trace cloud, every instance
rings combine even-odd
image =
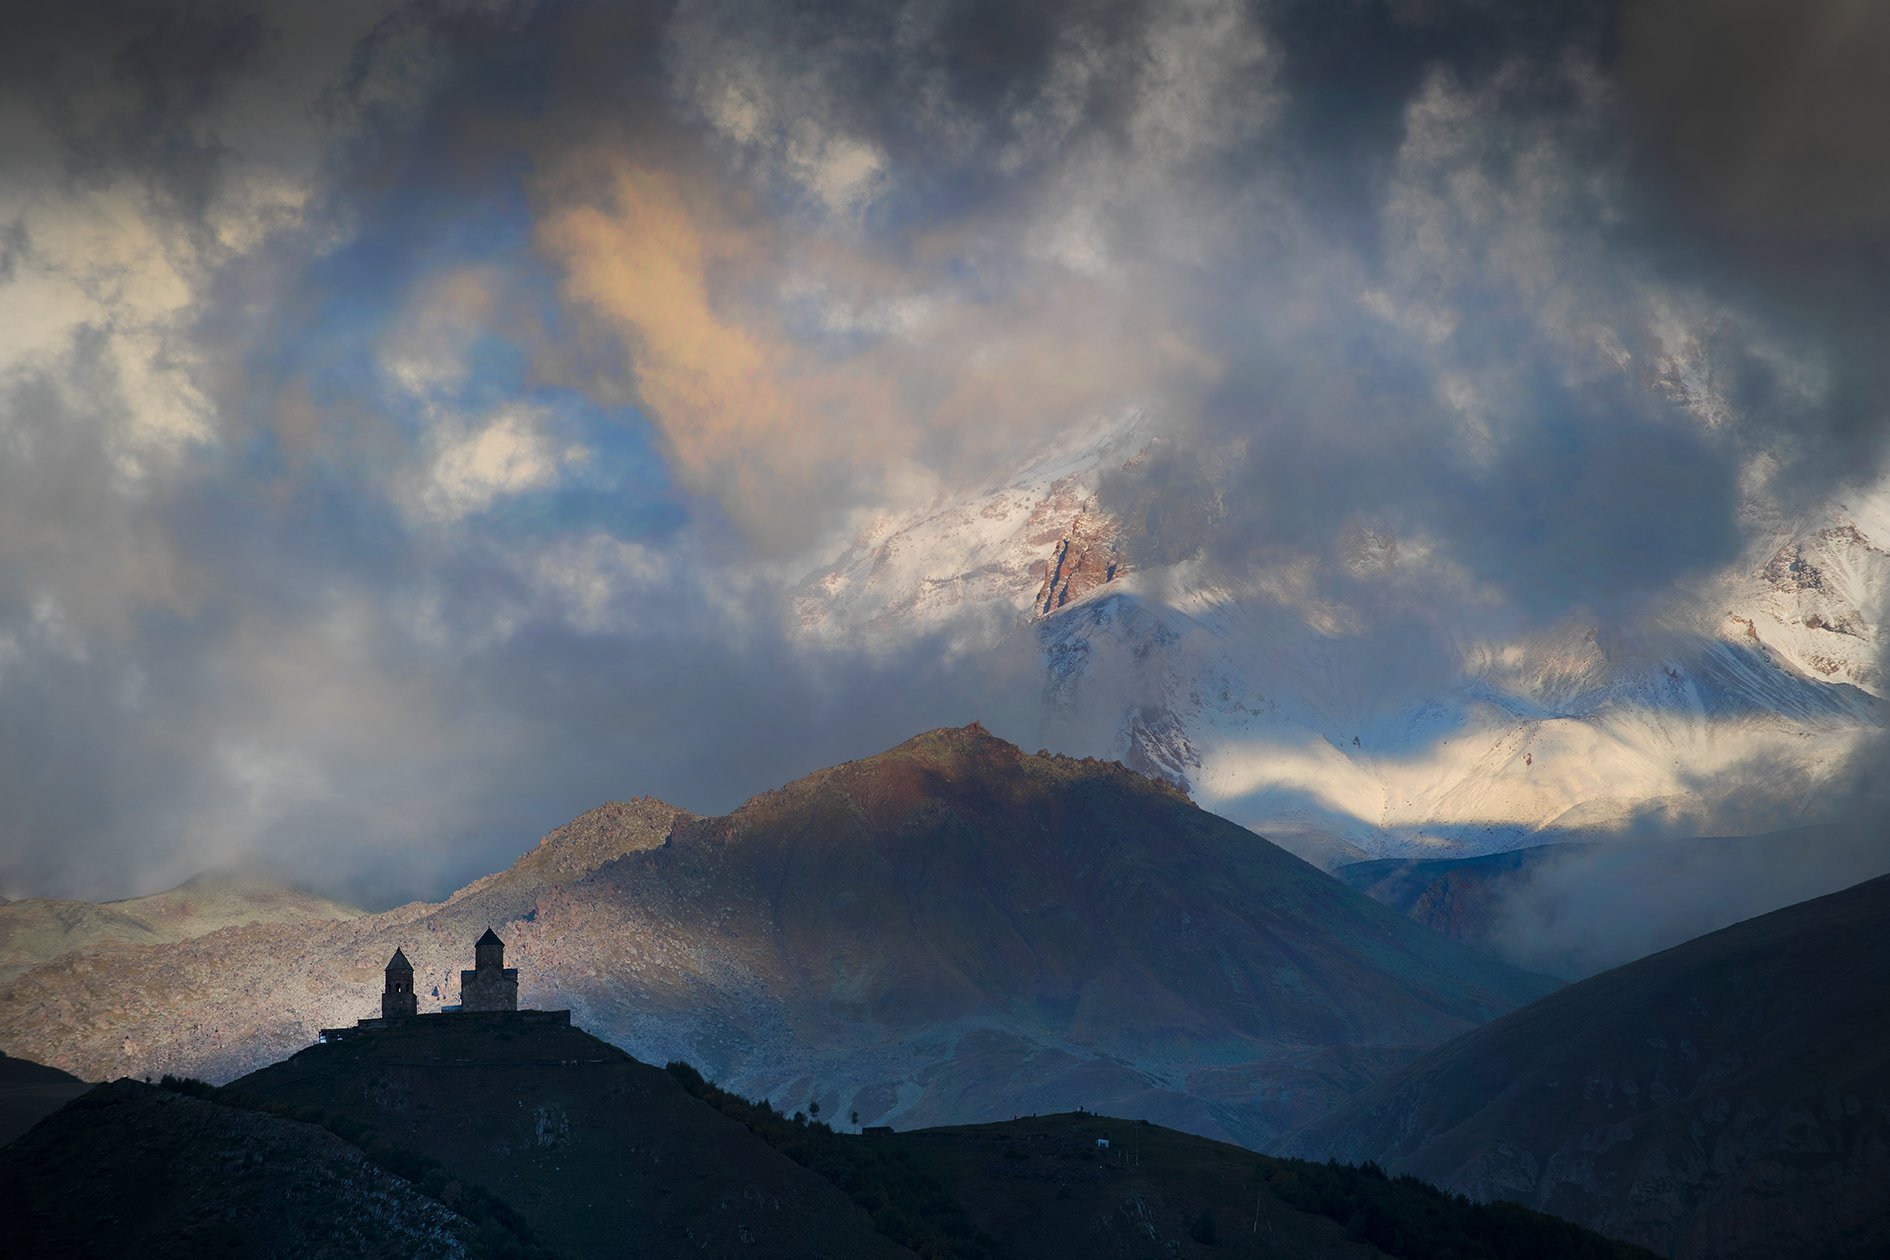
[[[1586,977],[1772,910],[1834,892],[1890,871],[1890,856],[1874,827],[1849,818],[1837,824],[1752,835],[1698,840],[1650,839],[1556,845],[1523,875],[1495,884],[1491,944],[1506,958],[1526,968],[1571,979]]]
[[[1337,552],[1359,527],[1383,531],[1444,554],[1485,590],[1502,595],[1526,625],[1587,611],[1629,620],[1678,584],[1727,564],[1741,549],[1741,450],[1652,382],[1670,351],[1648,329],[1693,299],[1691,290],[1650,281],[1632,241],[1621,239],[1623,169],[1607,145],[1618,105],[1595,65],[1565,56],[1554,65],[1505,61],[1470,83],[1441,68],[1422,77],[1404,104],[1404,133],[1384,157],[1370,250],[1359,246],[1353,220],[1331,229],[1304,216],[1289,223],[1293,247],[1255,258],[1243,289],[1215,297],[1220,323],[1207,348],[1238,367],[1179,438],[1200,456],[1170,455],[1115,483],[1111,499],[1126,511],[1150,496],[1149,477],[1175,478],[1180,463],[1193,458],[1199,491],[1226,508],[1192,545],[1236,573],[1281,548],[1323,558],[1335,582],[1346,582]]]
[[[804,547],[894,472],[921,458],[949,476],[987,468],[994,455],[1017,456],[1029,439],[1149,397],[1194,389],[1219,370],[1155,309],[1136,309],[1126,285],[1023,259],[1014,270],[980,259],[974,283],[951,276],[961,244],[918,237],[919,259],[899,270],[879,252],[813,231],[791,237],[780,225],[748,229],[731,221],[714,189],[694,186],[683,176],[619,160],[584,162],[576,189],[550,194],[539,240],[565,270],[565,291],[582,309],[601,315],[624,334],[639,400],[661,427],[680,474],[721,503],[761,547]],[[583,195],[601,170],[608,190],[601,198]]]
[[[967,660],[958,626],[876,657],[801,642],[784,610],[811,554],[854,520],[981,479],[1075,422],[1139,411],[1162,441],[1106,491],[1154,562],[1196,559],[1352,632],[1415,677],[1450,669],[1462,640],[1589,614],[1627,627],[1746,547],[1752,519],[1877,474],[1882,423],[1879,156],[1866,142],[1879,90],[1863,71],[1880,22],[1857,6],[1640,5],[1616,29],[1581,3],[1489,11],[1409,4],[868,3],[809,6],[693,1],[608,7],[491,3],[123,7],[101,16],[40,7],[0,49],[0,722],[0,863],[9,891],[132,893],[224,856],[285,852],[373,897],[439,891],[605,796],[652,789],[704,809],[941,722],[976,718],[1033,743],[1042,683],[1034,656]]]
[[[556,449],[542,431],[538,416],[514,408],[491,418],[475,430],[462,436],[443,438],[420,498],[420,508],[433,518],[449,522],[491,506],[500,496],[518,494],[547,487],[558,479],[561,464],[581,461],[586,453],[580,448]]]
[[[726,491],[730,504],[765,500],[770,479],[801,482],[814,474],[807,456],[831,450],[836,438],[812,430],[819,425],[867,446],[873,443],[869,416],[835,416],[817,383],[793,380],[785,349],[776,338],[720,315],[711,300],[709,269],[715,265],[747,275],[761,251],[721,222],[712,199],[686,196],[674,181],[651,172],[628,168],[613,175],[607,208],[577,207],[560,212],[544,226],[545,245],[566,264],[568,293],[621,323],[630,339],[641,401],[661,420],[678,462],[687,473],[705,482],[727,472],[733,484]],[[862,422],[856,432],[845,421]]]

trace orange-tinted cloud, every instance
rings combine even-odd
[[[1162,321],[1159,302],[1144,302],[1124,285],[1043,266],[1041,275],[1001,275],[990,291],[968,299],[923,260],[942,245],[912,241],[919,262],[893,267],[852,243],[812,231],[796,237],[790,226],[737,224],[711,191],[692,178],[617,159],[605,163],[604,194],[557,196],[541,220],[539,241],[564,269],[566,296],[611,324],[624,338],[641,401],[663,434],[680,477],[717,498],[754,536],[791,546],[821,524],[808,517],[873,494],[880,482],[921,455],[959,473],[1036,435],[1091,415],[1145,403],[1172,385],[1210,380],[1218,367]]]

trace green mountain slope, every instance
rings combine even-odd
[[[103,903],[32,898],[0,903],[0,983],[58,957],[103,946],[164,944],[183,941],[229,927],[260,923],[346,920],[360,914],[359,910],[294,888],[266,876],[243,873],[207,873],[169,890],[143,897]]]

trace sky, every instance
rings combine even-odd
[[[1153,455],[1103,488],[1108,504],[1145,522],[1149,559],[1195,558],[1233,571],[1332,551],[1363,523],[1426,540],[1520,627],[1586,612],[1624,626],[1741,554],[1767,513],[1795,513],[1882,480],[1890,332],[1889,8],[1866,0],[1059,2],[231,3],[12,5],[0,34],[0,894],[101,897],[150,892],[215,864],[262,861],[370,905],[444,892],[591,805],[645,791],[702,812],[933,726],[979,719],[1026,737],[1033,661],[955,651],[950,630],[881,651],[799,635],[786,595],[869,521],[1008,469],[1075,424],[1134,412],[1163,437]]]

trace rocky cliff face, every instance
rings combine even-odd
[[[1117,541],[1118,529],[1113,519],[1099,512],[1086,511],[1079,514],[1065,534],[1057,540],[1051,556],[1045,563],[1044,579],[1032,604],[1040,615],[1048,615],[1126,573],[1126,563]]]
[[[511,867],[447,899],[312,929],[261,925],[182,944],[81,953],[37,969],[0,992],[6,1048],[94,1076],[174,1070],[224,1079],[279,1057],[372,1008],[386,959],[398,945],[413,962],[422,1011],[451,1000],[474,938],[490,923],[521,972],[521,1006],[570,1006],[577,1021],[651,1062],[682,1058],[747,1094],[903,1126],[1090,1107],[1253,1143],[1299,1122],[1427,1047],[1555,986],[1434,935],[1229,822],[1197,809],[1174,788],[1111,763],[1024,753],[976,728],[939,731],[766,793],[723,818],[699,818],[650,800],[606,808],[563,829]]]
[[[1514,1199],[1675,1257],[1880,1256],[1890,1243],[1890,1008],[1890,946],[1881,929],[1890,913],[1890,876],[1739,924],[1582,982],[1454,1041],[1340,1105],[1281,1144],[1281,1152],[1314,1158],[1369,1159],[1476,1197]]]

